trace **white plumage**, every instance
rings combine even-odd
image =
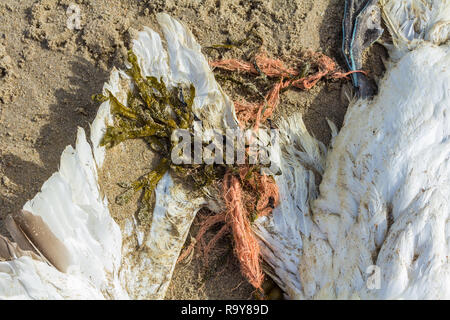
[[[450,49],[448,43],[450,28],[450,5],[448,1],[385,0],[381,2],[385,20],[394,39],[386,74],[379,84],[379,94],[372,100],[359,100],[351,103],[341,130],[333,139],[329,151],[308,133],[298,113],[280,124],[280,142],[272,151],[272,161],[281,167],[283,175],[275,177],[280,190],[281,203],[271,216],[258,219],[253,228],[261,240],[263,257],[272,268],[268,271],[290,298],[360,298],[365,299],[420,298],[450,298],[449,242],[450,238],[449,208],[450,148],[450,122],[447,117],[450,100]],[[92,151],[81,128],[78,133],[76,150],[69,146],[62,155],[60,170],[45,183],[40,193],[23,207],[35,217],[40,217],[65,248],[67,256],[46,256],[19,249],[4,238],[0,238],[0,255],[9,255],[8,261],[0,262],[0,298],[163,298],[178,256],[196,212],[211,201],[203,197],[194,198],[182,185],[174,183],[168,173],[160,182],[156,190],[156,204],[150,230],[142,230],[131,217],[122,231],[110,216],[106,199],[101,198],[97,181],[97,166],[102,167],[105,151],[99,144],[106,125],[110,120],[109,101],[101,105],[91,131]],[[192,82],[196,86],[195,111],[208,126],[224,129],[237,127],[233,104],[217,84],[192,34],[175,20],[166,15],[159,15],[158,19],[167,42],[167,53],[157,33],[147,27],[132,44],[144,75],[162,76],[169,85]],[[131,81],[123,71],[113,70],[107,88],[124,103]],[[375,289],[367,283],[375,278],[369,274],[379,267],[380,283]],[[319,189],[314,181],[317,175],[323,176]],[[141,249],[135,253],[136,243]]]
[[[382,7],[396,44],[390,50],[391,58],[386,73],[379,85],[379,94],[372,100],[357,100],[349,106],[342,129],[334,139],[327,157],[318,199],[313,201],[316,191],[309,179],[313,173],[298,151],[305,151],[316,159],[318,174],[324,158],[317,156],[320,150],[308,137],[300,120],[285,122],[283,131],[290,140],[299,141],[292,146],[287,143],[281,161],[284,175],[279,183],[283,198],[288,198],[289,208],[281,205],[270,218],[260,219],[257,231],[265,244],[266,258],[274,269],[275,278],[291,298],[308,298],[417,299],[450,298],[450,265],[448,260],[450,242],[449,199],[450,157],[450,123],[448,117],[450,102],[450,46],[444,41],[449,39],[450,6],[448,1],[412,1],[382,1]],[[373,280],[373,276],[380,276],[379,288],[367,282]],[[294,215],[291,208],[294,203],[299,208]],[[297,243],[296,251],[291,249]],[[376,268],[377,274],[371,275]]]
[[[118,227],[109,214],[106,201],[101,198],[96,179],[96,169],[92,157],[91,148],[88,144],[83,130],[79,128],[77,137],[76,150],[69,146],[63,152],[60,164],[60,171],[54,174],[42,187],[42,191],[32,200],[26,203],[24,209],[41,218],[51,231],[63,244],[69,253],[67,267],[60,270],[49,264],[41,257],[34,258],[17,251],[12,252],[13,257],[11,261],[0,262],[0,297],[16,299],[32,298],[39,299],[98,299],[102,297],[102,291],[108,291],[112,297],[120,298],[126,296],[118,283],[118,273],[121,263],[120,259],[121,235]],[[51,248],[52,243],[45,244]]]

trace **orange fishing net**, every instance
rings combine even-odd
[[[240,263],[241,272],[255,288],[261,289],[264,277],[261,266],[260,249],[258,240],[251,229],[251,223],[256,217],[270,214],[278,204],[279,200],[278,188],[273,178],[253,171],[254,167],[247,164],[239,167],[237,171],[228,170],[223,179],[223,197],[226,207],[226,211],[203,219],[195,241],[180,255],[179,262],[190,254],[196,245],[200,245],[204,254],[206,263],[208,263],[208,254],[220,238],[231,231],[233,237],[235,253]],[[299,78],[299,71],[286,67],[282,61],[269,58],[262,52],[255,57],[255,64],[249,62],[232,59],[210,62],[210,66],[230,71],[244,72],[255,75],[263,74],[268,77],[280,78],[268,92],[265,96],[265,101],[260,103],[252,103],[245,101],[238,101],[234,102],[235,109],[242,127],[254,120],[254,128],[257,129],[262,122],[271,117],[280,100],[280,91],[291,86],[306,90],[316,85],[319,80],[325,77],[335,79],[344,78],[356,71],[344,73],[338,71],[335,63],[332,59],[321,53],[310,53],[309,60],[318,68],[316,73]],[[203,237],[210,228],[219,223],[224,224],[207,244]]]
[[[223,181],[223,196],[225,203],[226,211],[217,214],[204,217],[196,236],[196,237],[180,256],[178,261],[181,261],[190,255],[196,246],[199,246],[204,256],[206,265],[208,265],[208,259],[210,251],[222,237],[231,231],[233,238],[235,253],[240,263],[242,273],[255,288],[260,289],[264,278],[261,267],[259,243],[251,229],[251,220],[253,220],[258,216],[262,216],[270,214],[274,207],[278,205],[279,199],[278,188],[273,178],[256,172],[249,173],[251,166],[245,165],[240,168],[238,174],[233,174],[229,170],[225,175]],[[224,224],[209,242],[206,244],[204,237],[207,231],[219,223]]]
[[[244,196],[240,180],[228,172],[224,178],[223,185],[224,195],[227,211],[226,220],[231,225],[234,241],[236,255],[240,263],[242,273],[255,288],[260,289],[264,278],[260,262],[260,248],[257,240],[251,229],[249,217],[244,201]]]
[[[264,52],[255,56],[255,64],[248,62],[235,59],[231,59],[209,62],[212,67],[218,68],[230,71],[245,72],[257,75],[260,73],[268,77],[275,77],[280,79],[265,96],[265,101],[258,104],[253,104],[245,101],[235,102],[235,107],[239,120],[244,123],[248,123],[251,119],[255,119],[255,128],[258,128],[260,123],[264,121],[272,115],[279,102],[280,90],[293,86],[304,90],[308,90],[315,86],[322,78],[326,77],[334,79],[346,78],[349,75],[356,72],[366,73],[360,70],[347,72],[348,73],[339,72],[336,63],[329,57],[321,53],[315,53],[309,52],[307,57],[318,70],[316,73],[299,78],[299,72],[295,69],[291,68],[287,68],[281,60],[268,58]]]
[[[200,247],[201,252],[203,252],[204,260],[205,265],[207,266],[209,262],[208,260],[211,249],[215,247],[216,243],[224,236],[229,233],[230,226],[227,224],[225,224],[225,212],[221,212],[221,213],[213,215],[205,216],[201,216],[202,222],[201,220],[199,231],[198,229],[196,237],[178,258],[177,262],[181,261],[188,257],[192,253],[196,246]],[[207,231],[211,229],[214,226],[219,223],[224,224],[214,236],[207,244],[204,237]]]

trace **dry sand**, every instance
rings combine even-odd
[[[264,38],[264,47],[271,56],[291,60],[307,49],[323,52],[336,60],[340,66],[345,67],[339,50],[341,39],[340,29],[344,0],[166,0],[127,1],[113,0],[41,0],[2,0],[0,8],[0,233],[5,234],[3,219],[9,214],[18,210],[37,193],[45,180],[58,169],[60,155],[67,144],[74,144],[77,126],[88,129],[99,105],[90,101],[91,94],[100,92],[112,66],[123,67],[124,57],[133,33],[146,25],[157,29],[154,13],[164,11],[184,22],[193,32],[201,45],[206,46],[244,39],[251,26]],[[252,288],[239,273],[239,267],[232,253],[231,238],[224,238],[210,257],[209,268],[204,267],[202,257],[196,253],[191,263],[178,265],[167,295],[168,299],[251,299]],[[307,127],[323,142],[328,143],[330,131],[326,123],[327,117],[341,127],[347,104],[342,94],[345,81],[335,82],[323,82],[308,92],[292,90],[283,93],[278,114],[288,114],[295,111],[303,112]],[[101,175],[101,183],[111,203],[111,211],[120,224],[120,215],[132,214],[136,208],[136,200],[126,207],[118,207],[113,200],[120,190],[115,183],[137,177],[151,167],[153,156],[142,142],[133,141],[116,148],[108,154],[106,166]],[[387,56],[381,45],[374,45],[366,57],[364,69],[375,79],[383,73],[381,59]],[[254,48],[251,42],[241,48],[224,53],[214,50],[204,50],[209,60],[227,57],[247,58]],[[79,6],[81,15],[81,29],[68,30],[66,10],[72,1]],[[224,84],[225,90],[234,98],[237,94],[229,84]],[[197,226],[195,222],[189,235],[194,236]]]

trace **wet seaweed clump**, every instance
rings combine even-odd
[[[147,142],[150,148],[160,156],[159,162],[154,169],[133,182],[118,184],[125,190],[115,198],[119,205],[127,203],[135,192],[142,192],[137,217],[140,224],[150,225],[155,201],[155,189],[158,183],[169,170],[173,177],[177,177],[193,186],[193,191],[208,195],[208,187],[213,185],[223,197],[224,210],[205,220],[197,239],[202,243],[201,238],[208,228],[217,223],[222,223],[223,227],[207,245],[204,252],[206,254],[222,236],[229,232],[233,235],[235,251],[241,265],[241,270],[255,288],[261,288],[263,277],[260,261],[260,252],[258,242],[251,229],[251,225],[259,216],[269,214],[278,203],[278,191],[274,178],[261,173],[262,167],[269,167],[271,162],[264,164],[249,164],[251,147],[244,145],[244,161],[240,164],[227,164],[225,151],[215,149],[213,161],[195,161],[199,144],[202,151],[212,145],[204,140],[195,129],[201,122],[193,111],[195,89],[193,85],[180,84],[169,89],[163,81],[154,77],[144,77],[138,64],[136,55],[131,50],[127,57],[131,67],[127,72],[133,82],[125,104],[121,103],[111,92],[107,91],[107,96],[96,95],[92,98],[100,102],[109,100],[111,113],[114,117],[114,124],[107,127],[100,145],[110,148],[130,139],[142,139]],[[181,144],[180,137],[187,140],[189,145],[187,154],[178,148]],[[215,146],[226,145],[227,136],[219,134],[213,138],[222,141]],[[183,157],[188,156],[192,161],[175,161],[180,151]],[[191,246],[180,255],[180,261],[195,248]],[[180,130],[185,133],[180,136],[176,130]]]
[[[226,165],[216,164],[176,164],[171,161],[172,150],[178,142],[172,139],[175,130],[183,130],[189,134],[194,142],[193,121],[198,120],[192,110],[195,96],[195,88],[192,84],[188,86],[181,84],[176,87],[169,89],[163,81],[154,77],[144,77],[138,64],[136,55],[132,51],[128,52],[128,60],[132,67],[126,71],[133,81],[132,89],[128,93],[126,105],[121,103],[111,92],[107,90],[107,96],[99,95],[94,95],[93,99],[99,102],[109,100],[111,107],[110,111],[114,118],[114,124],[107,127],[100,145],[110,148],[130,139],[142,139],[147,142],[150,148],[160,156],[160,160],[156,168],[132,183],[121,183],[119,184],[125,191],[116,197],[116,202],[120,205],[127,203],[135,192],[142,192],[139,211],[137,216],[141,224],[150,222],[155,200],[155,195],[154,191],[158,183],[168,171],[184,180],[189,180],[196,190],[200,190],[223,177],[226,170]]]

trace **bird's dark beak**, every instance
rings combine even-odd
[[[346,61],[347,67],[352,71],[361,70],[362,66],[362,59],[364,51],[374,43],[382,35],[383,31],[381,27],[381,17],[380,10],[377,4],[379,0],[346,0],[345,5],[343,21],[343,32],[342,51]],[[366,98],[372,96],[374,91],[365,75],[361,73],[354,73],[352,76],[353,85],[357,90],[359,97]]]

